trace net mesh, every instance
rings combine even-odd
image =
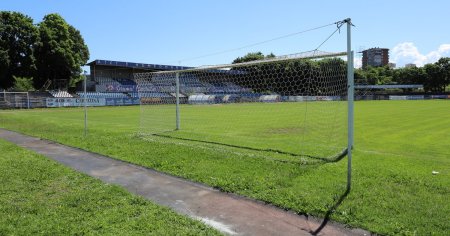
[[[0,109],[8,109],[13,108],[17,109],[18,108],[20,109],[24,108],[29,108],[31,104],[30,103],[29,99],[28,94],[27,92],[0,92]]]
[[[156,135],[238,147],[290,154],[294,156],[308,156],[329,159],[336,158],[345,152],[347,136],[347,72],[346,62],[341,58],[345,53],[329,54],[314,52],[314,53],[291,55],[266,60],[235,64],[194,68],[185,70],[144,73],[138,73],[134,75],[141,104],[140,133],[144,135]],[[177,87],[179,103],[179,129],[177,129],[176,113]]]

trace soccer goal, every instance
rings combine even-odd
[[[333,161],[351,153],[353,141],[353,59],[348,40],[347,51],[332,53],[316,50],[262,60],[242,63],[199,67],[181,70],[134,74],[141,103],[140,130],[142,134],[155,135],[235,147],[288,154],[292,156],[306,156],[327,161]],[[350,20],[346,20],[348,27],[348,38],[350,37]],[[349,155],[349,169],[351,159]]]
[[[9,92],[3,91],[1,92],[0,93],[0,108],[6,109],[10,108],[29,109],[31,105],[30,101],[30,97],[28,92]]]

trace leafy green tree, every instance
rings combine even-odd
[[[438,62],[435,63],[439,68],[441,75],[443,77],[444,83],[443,81],[444,86],[446,86],[450,85],[450,59],[449,57],[439,58]]]
[[[266,56],[261,52],[252,52],[245,55],[246,56],[236,58],[232,63],[234,64],[239,63],[248,62],[252,61],[265,59],[270,58],[275,58],[276,56],[272,53],[271,53]]]
[[[13,91],[22,92],[33,91],[35,90],[33,86],[33,79],[31,76],[30,78],[24,77],[19,77],[13,76],[14,80],[14,82]]]
[[[45,16],[43,20],[39,25],[40,42],[36,49],[37,66],[38,72],[36,77],[35,84],[40,87],[48,80],[54,81],[63,79],[67,80],[67,84],[74,84],[82,79],[81,68],[86,63],[89,58],[89,51],[79,31],[69,24],[58,14],[50,14]]]
[[[355,84],[362,85],[368,85],[369,83],[367,78],[367,74],[364,72],[366,71],[361,68],[354,70],[354,78]]]
[[[369,66],[364,70],[361,72],[365,74],[365,76],[367,83],[368,84],[373,85],[390,84],[393,82],[392,73],[392,69],[386,66],[382,67],[373,67]]]
[[[426,79],[424,84],[424,88],[426,91],[437,92],[444,92],[445,88],[448,84],[447,77],[446,79],[447,73],[438,63],[433,63],[435,64],[427,64],[423,67],[426,73]]]
[[[423,67],[406,67],[404,68],[400,68],[393,71],[393,81],[397,84],[418,84],[423,85],[425,82],[427,76],[425,71]],[[412,89],[403,89],[403,91],[412,91]]]
[[[266,54],[265,58],[270,59],[271,58],[275,58],[276,57],[275,54],[271,53],[267,55]]]
[[[7,88],[12,86],[14,82],[13,76],[26,77],[30,77],[34,74],[36,70],[34,52],[34,48],[39,40],[37,27],[33,24],[33,20],[30,17],[17,12],[0,11],[0,87]]]
[[[327,87],[328,83],[324,83],[323,78],[324,75],[339,71],[344,75],[346,72],[346,62],[341,59],[326,59],[318,61],[300,59],[302,60],[292,60],[238,67],[233,68],[233,70],[244,71],[253,75],[251,76],[245,76],[234,82],[244,87],[252,88],[253,91],[262,93],[273,92],[284,96],[295,95],[301,95],[305,96],[312,95],[333,95],[332,86]],[[246,62],[268,58],[276,57],[272,53],[266,56],[260,52],[255,53],[249,53],[243,57],[239,57],[232,62],[234,63]]]

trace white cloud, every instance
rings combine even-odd
[[[420,53],[417,47],[411,42],[405,42],[397,44],[392,50],[391,55],[391,61],[397,63],[397,66],[403,66],[408,63],[413,63],[418,66],[422,66],[428,63],[433,63],[437,61],[442,57],[446,57],[450,56],[450,44],[441,44],[438,49],[425,54]]]
[[[446,53],[450,52],[450,44],[443,44],[439,47],[438,51],[442,53]]]
[[[361,68],[362,66],[362,58],[360,57],[355,57],[354,60],[354,67],[357,68]]]

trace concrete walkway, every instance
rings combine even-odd
[[[320,221],[291,213],[278,208],[231,194],[224,193],[206,186],[175,177],[142,167],[89,152],[55,143],[50,141],[24,135],[11,131],[0,129],[0,137],[27,149],[32,150],[83,173],[99,179],[105,182],[122,186],[131,192],[142,196],[158,204],[167,206],[178,212],[200,220],[224,233],[231,235],[309,235],[313,234],[324,235],[370,235],[369,232],[358,229],[348,229],[338,224]]]

